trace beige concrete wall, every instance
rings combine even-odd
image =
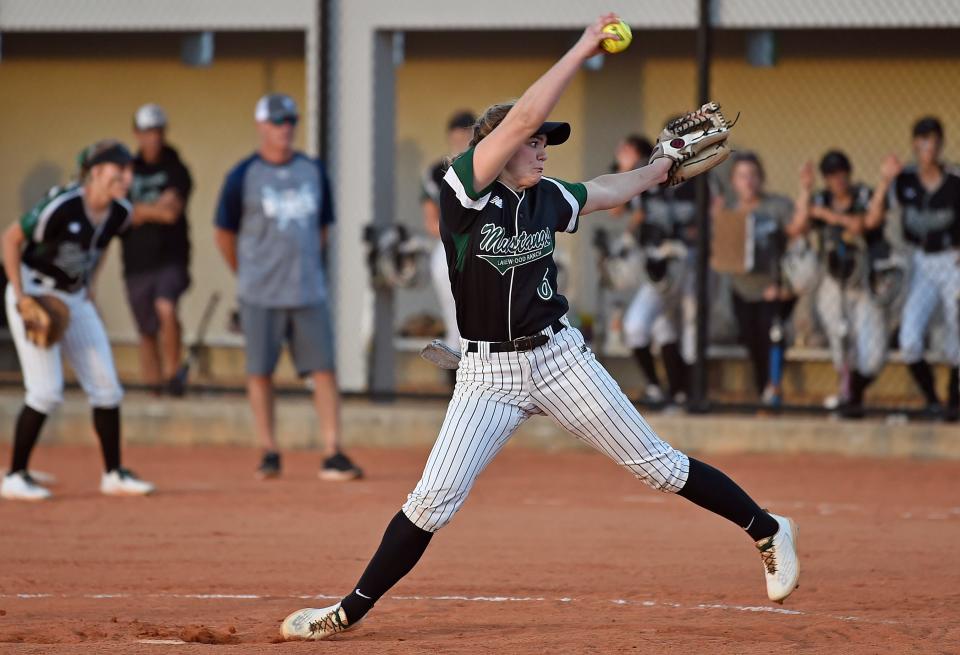
[[[528,56],[503,56],[496,59],[497,75],[490,75],[491,62],[483,58],[457,55],[440,57],[421,51],[417,44],[412,44],[412,51],[397,72],[396,169],[395,207],[397,219],[422,231],[422,216],[420,206],[420,173],[433,161],[446,154],[445,126],[452,112],[462,108],[479,113],[488,105],[516,97],[552,64],[552,60],[540,52],[530,52]],[[549,153],[550,175],[576,181],[584,176],[583,163],[585,136],[583,132],[574,131],[568,144]],[[584,122],[583,89],[584,78],[578,77],[558,106],[556,114],[578,126]],[[402,290],[397,307],[398,323],[407,315],[423,309],[436,313],[432,287],[416,291]],[[577,251],[578,239],[560,238],[558,248],[568,254]],[[504,38],[492,36],[496,48]],[[484,38],[468,34],[468,38]]]
[[[185,330],[191,333],[212,290],[222,291],[225,297],[211,325],[211,338],[225,337],[226,311],[233,305],[234,283],[212,242],[212,215],[225,171],[256,147],[252,110],[259,95],[276,89],[290,93],[302,106],[305,88],[301,33],[268,36],[238,34],[217,36],[217,58],[210,68],[188,68],[179,62],[177,35],[71,35],[67,36],[5,35],[0,76],[0,227],[19,217],[50,185],[66,181],[74,172],[76,153],[85,145],[102,137],[117,137],[133,145],[130,129],[132,113],[142,102],[160,102],[170,117],[169,140],[179,149],[194,178],[195,190],[188,209],[193,247],[193,286],[184,299]],[[134,339],[135,332],[123,292],[118,245],[112,246],[100,278],[98,303],[112,338]]]
[[[926,113],[941,117],[947,132],[945,159],[956,164],[960,157],[960,44],[944,32],[833,31],[778,34],[779,62],[772,68],[751,67],[744,58],[745,33],[739,32],[721,35],[713,69],[713,95],[732,116],[742,113],[732,139],[736,148],[756,150],[766,165],[769,189],[794,195],[798,168],[807,158],[816,161],[830,148],[839,147],[850,155],[856,177],[871,185],[877,182],[880,159],[889,151],[910,159],[910,130],[914,121]],[[644,132],[654,135],[666,117],[690,103],[697,73],[689,51],[675,49],[658,34],[649,41],[651,57],[643,62],[642,93],[645,111]]]
[[[166,106],[173,120],[169,138],[179,147],[194,174],[197,190],[190,207],[194,248],[194,287],[185,300],[188,333],[211,290],[220,289],[232,298],[233,284],[211,243],[211,216],[224,171],[253,148],[252,105],[267,90],[286,90],[303,101],[302,35],[217,35],[217,60],[210,69],[189,69],[179,63],[177,35],[122,34],[109,36],[4,34],[0,82],[0,226],[12,220],[50,184],[68,177],[78,148],[95,139],[114,134],[129,140],[130,113],[142,102],[157,101]],[[744,62],[744,32],[719,34],[713,86],[716,98],[744,116],[735,133],[738,147],[757,149],[767,162],[771,189],[793,193],[796,167],[835,144],[848,149],[863,180],[874,182],[877,159],[889,149],[907,156],[909,124],[923,112],[939,113],[948,127],[947,158],[960,161],[960,86],[960,47],[949,33],[931,31],[836,31],[781,34],[781,59],[773,69],[752,68]],[[463,32],[442,34],[408,33],[405,62],[397,69],[396,218],[419,227],[419,175],[425,165],[444,151],[443,127],[449,112],[465,106],[478,110],[492,102],[519,95],[575,38],[574,32]],[[575,124],[572,141],[550,153],[549,173],[578,180],[604,172],[618,137],[636,128],[653,135],[668,115],[694,105],[694,40],[691,32],[639,32],[631,50],[607,60],[601,71],[579,73],[554,114]],[[589,224],[602,224],[608,219],[592,216],[580,236],[561,239],[561,248],[575,268],[567,289],[572,300],[588,310],[592,302],[593,259],[589,244]],[[134,336],[120,281],[117,252],[112,254],[102,278],[101,304],[111,335],[122,338]],[[399,310],[433,305],[430,290],[410,294]],[[365,212],[338,197],[341,216],[361,221]],[[225,304],[214,321],[212,336],[223,336]],[[341,137],[349,149],[351,140],[347,129]],[[355,175],[337,188],[364,179]],[[353,277],[366,280],[358,265]]]

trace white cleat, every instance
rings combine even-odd
[[[136,475],[127,469],[122,467],[103,474],[101,479],[100,490],[102,494],[113,496],[145,496],[154,492],[155,488],[152,483],[139,479]]]
[[[798,528],[792,519],[769,513],[778,522],[779,528],[774,535],[756,542],[764,567],[768,596],[770,600],[781,604],[798,586],[800,568],[798,556]]]
[[[335,605],[321,609],[307,608],[296,611],[285,618],[281,626],[281,634],[284,640],[323,640],[353,628],[357,624],[348,624],[345,613],[340,607],[340,602]]]
[[[52,495],[50,491],[40,485],[26,471],[19,471],[5,476],[0,484],[0,494],[3,498],[11,500],[34,501],[40,501],[49,499]]]

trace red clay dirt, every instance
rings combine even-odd
[[[287,453],[282,480],[255,482],[256,450],[231,448],[182,449],[162,447],[129,449],[126,461],[143,476],[159,483],[154,498],[110,499],[97,494],[99,455],[94,447],[45,447],[41,442],[33,466],[59,475],[55,501],[37,505],[0,501],[0,653],[319,653],[615,653],[853,653],[960,652],[960,572],[953,551],[960,542],[960,462],[846,459],[808,456],[730,456],[710,458],[770,508],[793,516],[801,527],[802,586],[782,607],[766,601],[760,558],[740,530],[679,498],[653,492],[597,454],[576,452],[550,453],[507,448],[483,475],[461,514],[437,536],[418,567],[388,595],[356,630],[322,644],[279,643],[278,624],[287,613],[304,606],[325,606],[333,600],[299,598],[318,594],[338,598],[355,582],[390,519],[420,475],[425,450],[358,450],[353,453],[369,474],[365,481],[337,485],[316,480],[317,454]]]

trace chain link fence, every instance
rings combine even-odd
[[[851,418],[877,412],[947,414],[956,406],[960,272],[957,261],[960,207],[952,171],[960,156],[954,135],[960,128],[960,89],[949,82],[960,78],[959,47],[947,30],[843,30],[801,29],[770,32],[716,29],[711,66],[712,92],[728,113],[741,116],[731,139],[737,154],[710,176],[710,235],[698,234],[693,185],[647,193],[616,213],[584,222],[575,249],[558,248],[571,302],[571,315],[631,397],[653,407],[686,407],[697,366],[707,368],[707,409],[830,411]],[[585,72],[584,92],[605,97],[612,87],[629,99],[630,121],[583,113],[587,133],[597,136],[583,152],[582,180],[609,171],[596,165],[604,159],[614,168],[640,165],[664,122],[694,104],[697,74],[690,31],[636,31],[643,57],[608,60],[598,72]],[[416,309],[398,317],[398,333],[439,336],[444,332],[440,307],[425,284],[418,293],[403,291],[400,305]],[[430,158],[423,154],[409,167],[401,141],[398,191],[414,217]],[[444,115],[434,118],[433,150],[441,154],[442,119],[460,108],[479,110],[488,102],[518,93],[516,84],[485,91],[481,100],[451,91]],[[696,306],[696,252],[710,239],[709,308]],[[701,311],[708,312],[709,346],[706,361],[696,361],[696,319]],[[401,111],[400,132],[414,134],[415,117]],[[406,74],[401,71],[398,97],[403,107]],[[408,48],[429,50],[408,37]],[[607,154],[596,155],[597,143],[607,144]],[[408,227],[420,230],[418,214]]]
[[[684,406],[694,367],[707,367],[707,406],[831,411],[852,419],[871,413],[913,413],[955,419],[958,405],[957,367],[960,362],[960,259],[960,178],[956,177],[954,136],[960,127],[960,98],[948,80],[960,79],[957,45],[942,31],[869,31],[719,32],[712,66],[714,95],[729,109],[742,113],[732,139],[737,152],[710,177],[710,235],[697,234],[692,188],[647,193],[630,207],[630,227],[624,236],[604,232],[596,242],[603,294],[608,296],[600,311],[601,352],[631,356],[642,373],[638,399],[655,405]],[[693,251],[710,243],[709,307],[696,307]],[[709,345],[707,361],[697,361],[693,347],[696,315],[708,311]],[[663,107],[671,90],[659,87],[661,70],[646,82]],[[672,76],[693,82],[694,63],[673,64]],[[653,136],[666,113],[648,112],[646,135]],[[644,159],[636,137],[619,145]]]

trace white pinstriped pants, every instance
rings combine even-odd
[[[123,391],[117,376],[106,331],[92,302],[87,299],[85,291],[66,293],[43,288],[28,281],[34,276],[24,272],[24,291],[28,294],[54,294],[66,303],[70,311],[70,322],[62,341],[47,349],[40,348],[26,338],[24,323],[16,307],[15,296],[9,284],[5,294],[6,313],[20,363],[26,391],[25,403],[38,412],[49,414],[62,402],[64,382],[61,352],[68,360],[88,398],[91,406],[99,408],[110,408],[119,406],[123,396]]]
[[[621,465],[653,489],[675,493],[684,487],[689,469],[689,458],[660,439],[645,421],[606,370],[599,364],[578,330],[568,327],[555,335],[548,326],[542,333],[552,336],[550,342],[531,351],[505,353],[463,352],[454,392],[441,431],[429,457],[422,477],[402,508],[406,516],[421,529],[434,532],[444,526],[461,507],[478,476],[528,417],[538,414],[549,416],[559,425]]]
[[[926,253],[915,249],[912,255],[912,270],[909,290],[903,307],[899,341],[904,360],[909,364],[919,362],[924,356],[924,340],[930,320],[938,305],[942,308],[946,330],[946,337],[943,356],[952,367],[960,366],[960,268],[957,250],[952,249],[938,253]]]

